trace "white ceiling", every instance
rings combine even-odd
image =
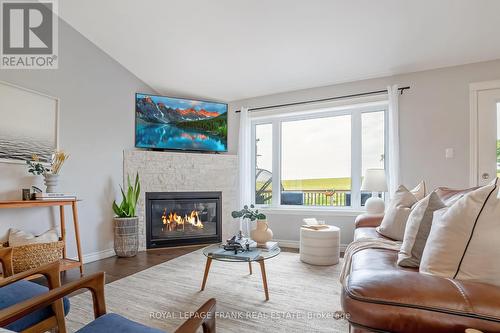
[[[161,93],[229,101],[274,93],[362,79],[500,58],[500,0],[416,0],[412,1],[392,0],[133,0],[65,0],[59,2],[61,17],[142,80]]]

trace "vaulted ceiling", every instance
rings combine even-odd
[[[65,0],[59,2],[61,17],[90,40],[142,80],[161,93],[228,101],[286,91],[320,86],[381,76],[489,60],[500,58],[500,0],[416,0],[412,1],[388,0],[144,0]]]

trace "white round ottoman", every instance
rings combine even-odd
[[[300,234],[300,258],[303,262],[314,265],[334,265],[339,262],[340,248],[340,228],[333,226],[329,226],[328,228],[316,230],[301,227]]]

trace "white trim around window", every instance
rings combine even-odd
[[[272,200],[270,205],[257,205],[257,206],[270,211],[282,212],[287,211],[317,211],[329,212],[336,211],[343,214],[359,213],[365,209],[361,206],[361,194],[360,190],[362,177],[361,173],[362,168],[361,164],[362,158],[362,113],[377,112],[383,111],[385,114],[384,136],[385,150],[385,163],[387,168],[387,150],[388,144],[387,115],[388,103],[385,96],[384,100],[326,107],[324,106],[299,112],[287,110],[282,110],[278,113],[274,112],[264,114],[257,112],[251,115],[251,146],[252,180],[256,178],[256,126],[264,124],[272,124]],[[281,160],[282,156],[281,151],[281,131],[282,123],[289,121],[314,119],[326,117],[341,116],[344,115],[351,115],[351,206],[346,207],[316,206],[307,206],[281,205]],[[252,199],[255,205],[255,181],[252,181]]]

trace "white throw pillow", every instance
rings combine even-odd
[[[429,235],[433,221],[434,212],[445,207],[444,204],[436,193],[432,191],[432,193],[414,205],[408,219],[404,235],[402,246],[398,255],[398,265],[406,267],[419,267],[423,251]]]
[[[10,228],[9,233],[8,242],[10,247],[20,246],[29,244],[40,243],[49,243],[58,241],[59,239],[56,229],[51,229],[45,232],[40,235],[36,236],[34,234],[20,230]]]
[[[450,278],[488,283],[500,286],[500,266],[498,262],[500,255],[499,237],[500,233],[500,200],[498,196],[498,178],[490,184],[468,193],[457,201],[441,215],[436,215],[436,219],[432,224],[431,230],[422,257],[420,268],[420,272]]]
[[[376,230],[382,235],[395,240],[401,241],[403,240],[407,219],[411,212],[411,208],[417,201],[416,197],[404,186],[400,185],[389,204],[382,221],[380,225]]]

